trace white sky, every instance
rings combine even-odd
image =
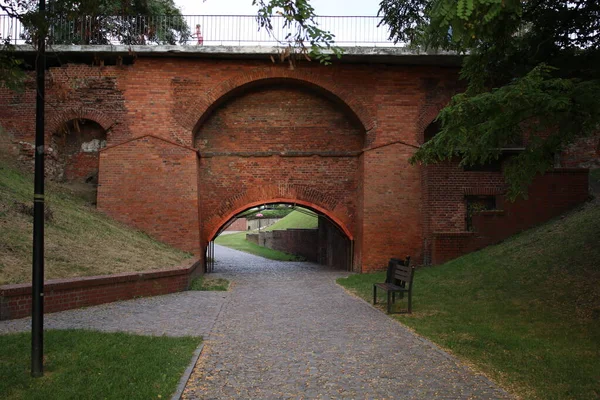
[[[180,7],[183,15],[255,15],[258,8],[252,5],[252,0],[175,0],[176,5]],[[316,15],[327,16],[376,16],[379,9],[379,0],[311,0],[310,3],[314,7]]]

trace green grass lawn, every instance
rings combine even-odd
[[[600,393],[600,205],[587,204],[584,208],[572,212],[567,216],[518,235],[502,243],[462,257],[439,266],[416,269],[412,315],[395,315],[398,320],[475,366],[508,390],[526,399],[598,399]],[[337,281],[367,301],[372,302],[372,283],[384,281],[384,273],[352,275]]]
[[[294,210],[288,215],[269,227],[265,228],[266,231],[280,230],[284,230],[289,228],[304,229],[316,229],[318,226],[318,217],[315,215],[308,215],[304,213]]]
[[[189,337],[179,338],[138,336],[121,333],[105,333],[77,330],[67,331],[45,331],[45,375],[40,378],[30,378],[30,334],[20,334],[0,335],[0,398],[8,400],[27,399],[59,400],[72,399],[168,399],[175,391],[178,383],[195,350],[202,340],[198,337]]]
[[[228,280],[221,278],[207,278],[204,276],[198,276],[192,280],[189,290],[200,291],[227,291],[229,287],[230,283]]]
[[[245,241],[246,232],[233,233],[235,234],[220,235],[215,239],[215,243],[224,246],[237,250],[263,257],[271,260],[288,261],[300,261],[304,259],[298,256],[259,246],[246,240]]]
[[[192,256],[155,240],[147,235],[117,222],[97,211],[71,187],[48,181],[46,185],[46,203],[52,213],[52,218],[45,222],[45,278],[50,279],[131,272],[169,268],[180,264]],[[33,205],[33,178],[31,174],[23,173],[7,162],[0,161],[0,284],[29,282],[31,277],[32,231],[32,215],[25,211]]]

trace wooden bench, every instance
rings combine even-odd
[[[386,281],[385,283],[375,283],[373,287],[373,304],[377,304],[377,288],[384,290],[387,294],[387,312],[391,314],[391,305],[395,303],[396,293],[400,293],[400,298],[404,298],[404,293],[408,293],[408,313],[411,313],[412,309],[412,291],[414,272],[414,267],[410,267],[410,258],[408,255],[405,260],[395,259],[390,259],[387,270]]]

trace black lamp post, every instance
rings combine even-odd
[[[263,214],[262,213],[257,213],[259,214],[256,214],[257,219],[258,217],[258,230],[260,234],[261,226],[261,219],[263,216]]]
[[[44,127],[45,111],[44,107],[45,89],[45,70],[46,66],[45,51],[46,22],[45,13],[45,0],[39,0],[39,10],[41,17],[41,29],[38,29],[38,56],[36,62],[36,80],[37,84],[36,109],[35,157],[34,194],[33,258],[32,273],[32,341],[31,364],[31,374],[34,378],[43,376],[43,313],[44,301],[43,297],[44,273],[44,154],[45,150],[44,139]]]

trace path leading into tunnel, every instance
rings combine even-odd
[[[215,245],[215,277],[225,277],[234,283],[206,340],[203,352],[183,394],[184,399],[266,399],[277,398],[430,399],[486,399],[509,398],[507,394],[483,376],[475,374],[432,343],[412,333],[403,326],[362,300],[348,294],[334,280],[348,274],[310,263],[282,262],[268,260]]]

